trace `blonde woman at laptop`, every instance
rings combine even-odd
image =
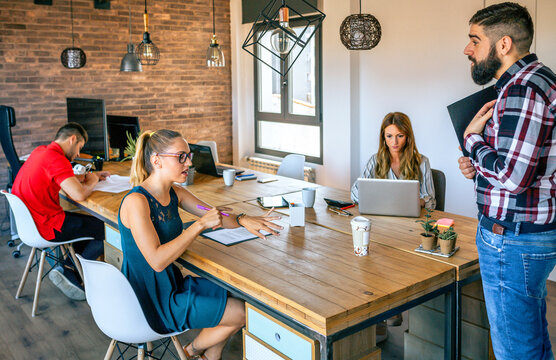
[[[380,133],[379,148],[377,153],[371,156],[360,178],[419,180],[420,184],[420,197],[421,207],[434,209],[436,205],[435,195],[430,164],[428,158],[418,152],[410,120],[408,116],[400,112],[393,112],[386,115],[382,122]],[[386,322],[377,324],[377,343],[387,338]],[[351,191],[351,199],[358,204],[359,198],[358,181],[353,184]],[[398,314],[388,319],[388,324],[394,326],[400,326],[403,320],[402,315]]]
[[[360,178],[419,180],[420,184],[420,198],[421,206],[427,208],[434,209],[436,205],[435,195],[430,164],[428,158],[418,152],[410,120],[408,116],[400,112],[392,112],[385,116],[381,125],[379,147],[378,152],[369,159],[363,172]],[[353,185],[351,191],[351,197],[353,201],[358,203],[359,199],[359,192],[357,180]]]

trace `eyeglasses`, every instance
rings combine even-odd
[[[180,164],[184,164],[187,160],[187,159],[192,160],[193,156],[193,154],[192,152],[186,153],[188,152],[182,152],[180,153],[157,153],[158,156],[164,156],[177,157]]]

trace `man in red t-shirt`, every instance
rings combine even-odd
[[[85,200],[91,193],[99,180],[104,180],[109,174],[108,172],[88,173],[80,178],[74,175],[71,163],[78,155],[88,138],[86,131],[82,126],[76,123],[68,123],[59,129],[53,142],[48,145],[37,147],[30,155],[18,173],[12,188],[12,193],[18,196],[27,206],[34,220],[40,234],[47,240],[54,242],[59,242],[81,237],[93,237],[95,240],[78,242],[73,244],[75,251],[87,259],[96,259],[103,254],[104,226],[102,221],[93,217],[77,213],[65,212],[60,205],[59,194],[60,188],[72,199],[78,201]],[[50,272],[49,277],[60,290],[69,297],[76,300],[84,300],[85,296],[81,284],[81,279],[68,259],[65,267],[57,266]]]

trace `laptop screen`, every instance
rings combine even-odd
[[[193,154],[192,162],[197,172],[212,175],[217,177],[217,171],[212,155],[211,147],[207,146],[193,144],[189,144],[190,150]]]

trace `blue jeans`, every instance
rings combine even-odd
[[[547,327],[546,314],[546,281],[556,262],[556,230],[539,233],[516,234],[506,230],[502,236],[491,232],[479,225],[476,238],[484,295],[489,322],[494,353],[498,360],[513,359],[554,359]]]

